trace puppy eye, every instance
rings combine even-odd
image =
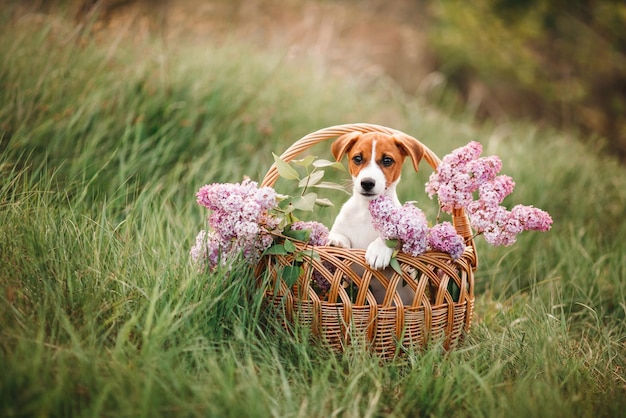
[[[362,156],[358,155],[357,155],[353,157],[352,160],[354,164],[359,165],[361,164],[363,160]]]
[[[394,161],[391,157],[385,156],[382,160],[382,165],[385,167],[390,167],[392,164],[393,166]]]

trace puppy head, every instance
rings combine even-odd
[[[337,161],[341,160],[345,154],[349,159],[349,170],[354,182],[354,192],[369,198],[374,198],[384,193],[388,188],[397,183],[400,177],[403,162],[408,155],[411,159],[416,172],[424,151],[420,143],[407,137],[376,132],[368,133],[353,132],[341,136],[332,143],[331,150]]]

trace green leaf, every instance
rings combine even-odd
[[[300,180],[298,186],[299,187],[303,188],[304,187],[308,187],[313,186],[320,182],[324,175],[324,171],[322,170],[320,171],[316,171],[312,173],[308,176]]]
[[[286,266],[282,269],[281,276],[282,280],[284,280],[287,286],[291,287],[295,284],[299,277],[301,273],[301,266]]]
[[[314,185],[311,187],[323,188],[337,190],[341,191],[347,194],[351,194],[350,190],[346,189],[346,187],[337,183],[331,182],[321,182],[319,183]]]
[[[310,211],[314,210],[315,202],[317,199],[317,194],[313,193],[309,193],[299,198],[294,199],[293,204],[294,208],[305,211]]]
[[[316,159],[318,157],[311,155],[310,155],[306,157],[305,158],[296,160],[292,160],[293,163],[299,166],[306,167],[304,168],[311,166]]]
[[[284,248],[288,253],[292,253],[296,251],[297,249],[293,242],[287,239],[284,242]]]
[[[288,254],[288,253],[283,244],[274,244],[263,252],[264,255],[284,255]]]
[[[386,239],[385,242],[386,246],[389,248],[395,249],[398,246],[399,242],[397,239]]]
[[[287,214],[286,218],[287,222],[286,222],[285,226],[290,225],[294,223],[299,221],[299,220],[293,213],[293,209]]]
[[[299,179],[298,172],[286,162],[280,159],[276,154],[272,153],[277,169],[279,176],[289,180]]]
[[[278,204],[279,208],[286,208],[288,205],[292,203],[293,199],[294,198],[290,196],[286,196],[284,199],[280,200]]]
[[[308,252],[306,251],[302,253],[310,258],[310,259],[318,261],[321,261],[321,257],[318,252],[312,249]]]
[[[289,215],[296,209],[292,203],[289,203],[284,209],[284,213],[287,215]],[[292,222],[287,222],[290,223]]]
[[[298,220],[292,213],[296,208],[293,203],[302,199],[299,197],[289,197],[289,198],[279,203],[279,207],[281,211],[288,221],[287,224],[290,224]]]
[[[397,258],[393,257],[390,261],[390,266],[392,267],[394,271],[401,275],[403,273],[399,262]]]
[[[314,160],[313,165],[314,167],[319,168],[331,167],[341,171],[346,171],[346,169],[344,165],[339,162],[334,162],[327,160],[323,159],[319,159],[315,161]]]
[[[283,231],[283,235],[285,235],[299,241],[308,242],[310,238],[311,232],[312,231],[307,229],[303,230],[292,230],[291,229]]]
[[[447,285],[447,289],[451,296],[453,300],[453,301],[458,302],[460,294],[460,289],[459,287],[453,279],[450,279],[450,280]]]
[[[329,199],[325,198],[317,198],[315,202],[316,205],[324,207],[331,207],[335,205]]]

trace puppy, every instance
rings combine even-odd
[[[331,150],[336,160],[341,161],[344,155],[348,155],[349,169],[353,183],[353,194],[342,207],[330,231],[329,239],[330,245],[346,248],[366,249],[365,259],[372,269],[382,270],[388,267],[394,250],[388,247],[373,226],[368,202],[382,195],[390,196],[397,205],[401,205],[396,193],[396,188],[401,176],[402,165],[406,157],[410,157],[416,172],[424,152],[423,147],[417,141],[397,135],[392,135],[376,132],[369,133],[353,132],[341,136],[332,143]],[[385,295],[385,288],[375,279],[371,284],[373,293],[377,301],[381,303]],[[397,290],[405,304],[410,304],[413,297],[413,290],[408,286],[400,286]]]

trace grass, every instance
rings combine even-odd
[[[501,127],[475,123],[471,115],[442,112],[388,88],[366,90],[345,80],[324,79],[313,69],[297,67],[270,52],[253,51],[241,45],[183,47],[173,51],[155,41],[139,45],[94,40],[56,15],[11,17],[2,15],[0,99],[0,415],[5,416],[444,416],[618,416],[626,406],[626,225],[620,218],[626,203],[626,169],[566,135],[520,122]],[[505,171],[519,183],[510,203],[534,204],[549,211],[556,221],[550,233],[525,235],[511,248],[489,248],[481,243],[475,321],[467,342],[448,354],[437,347],[385,364],[356,347],[337,357],[311,342],[305,329],[287,336],[264,309],[252,286],[250,271],[242,264],[230,273],[199,274],[188,262],[188,249],[205,216],[193,200],[196,189],[207,182],[237,182],[245,175],[259,180],[272,161],[271,152],[280,152],[300,136],[324,126],[355,121],[389,122],[421,139],[440,155],[475,138],[483,142],[488,153],[502,156]],[[417,199],[432,216],[434,209],[421,190],[429,169],[415,175],[408,168],[399,191],[403,199]],[[333,210],[322,213],[322,221],[332,222]],[[33,19],[39,19],[40,30],[32,31]]]

